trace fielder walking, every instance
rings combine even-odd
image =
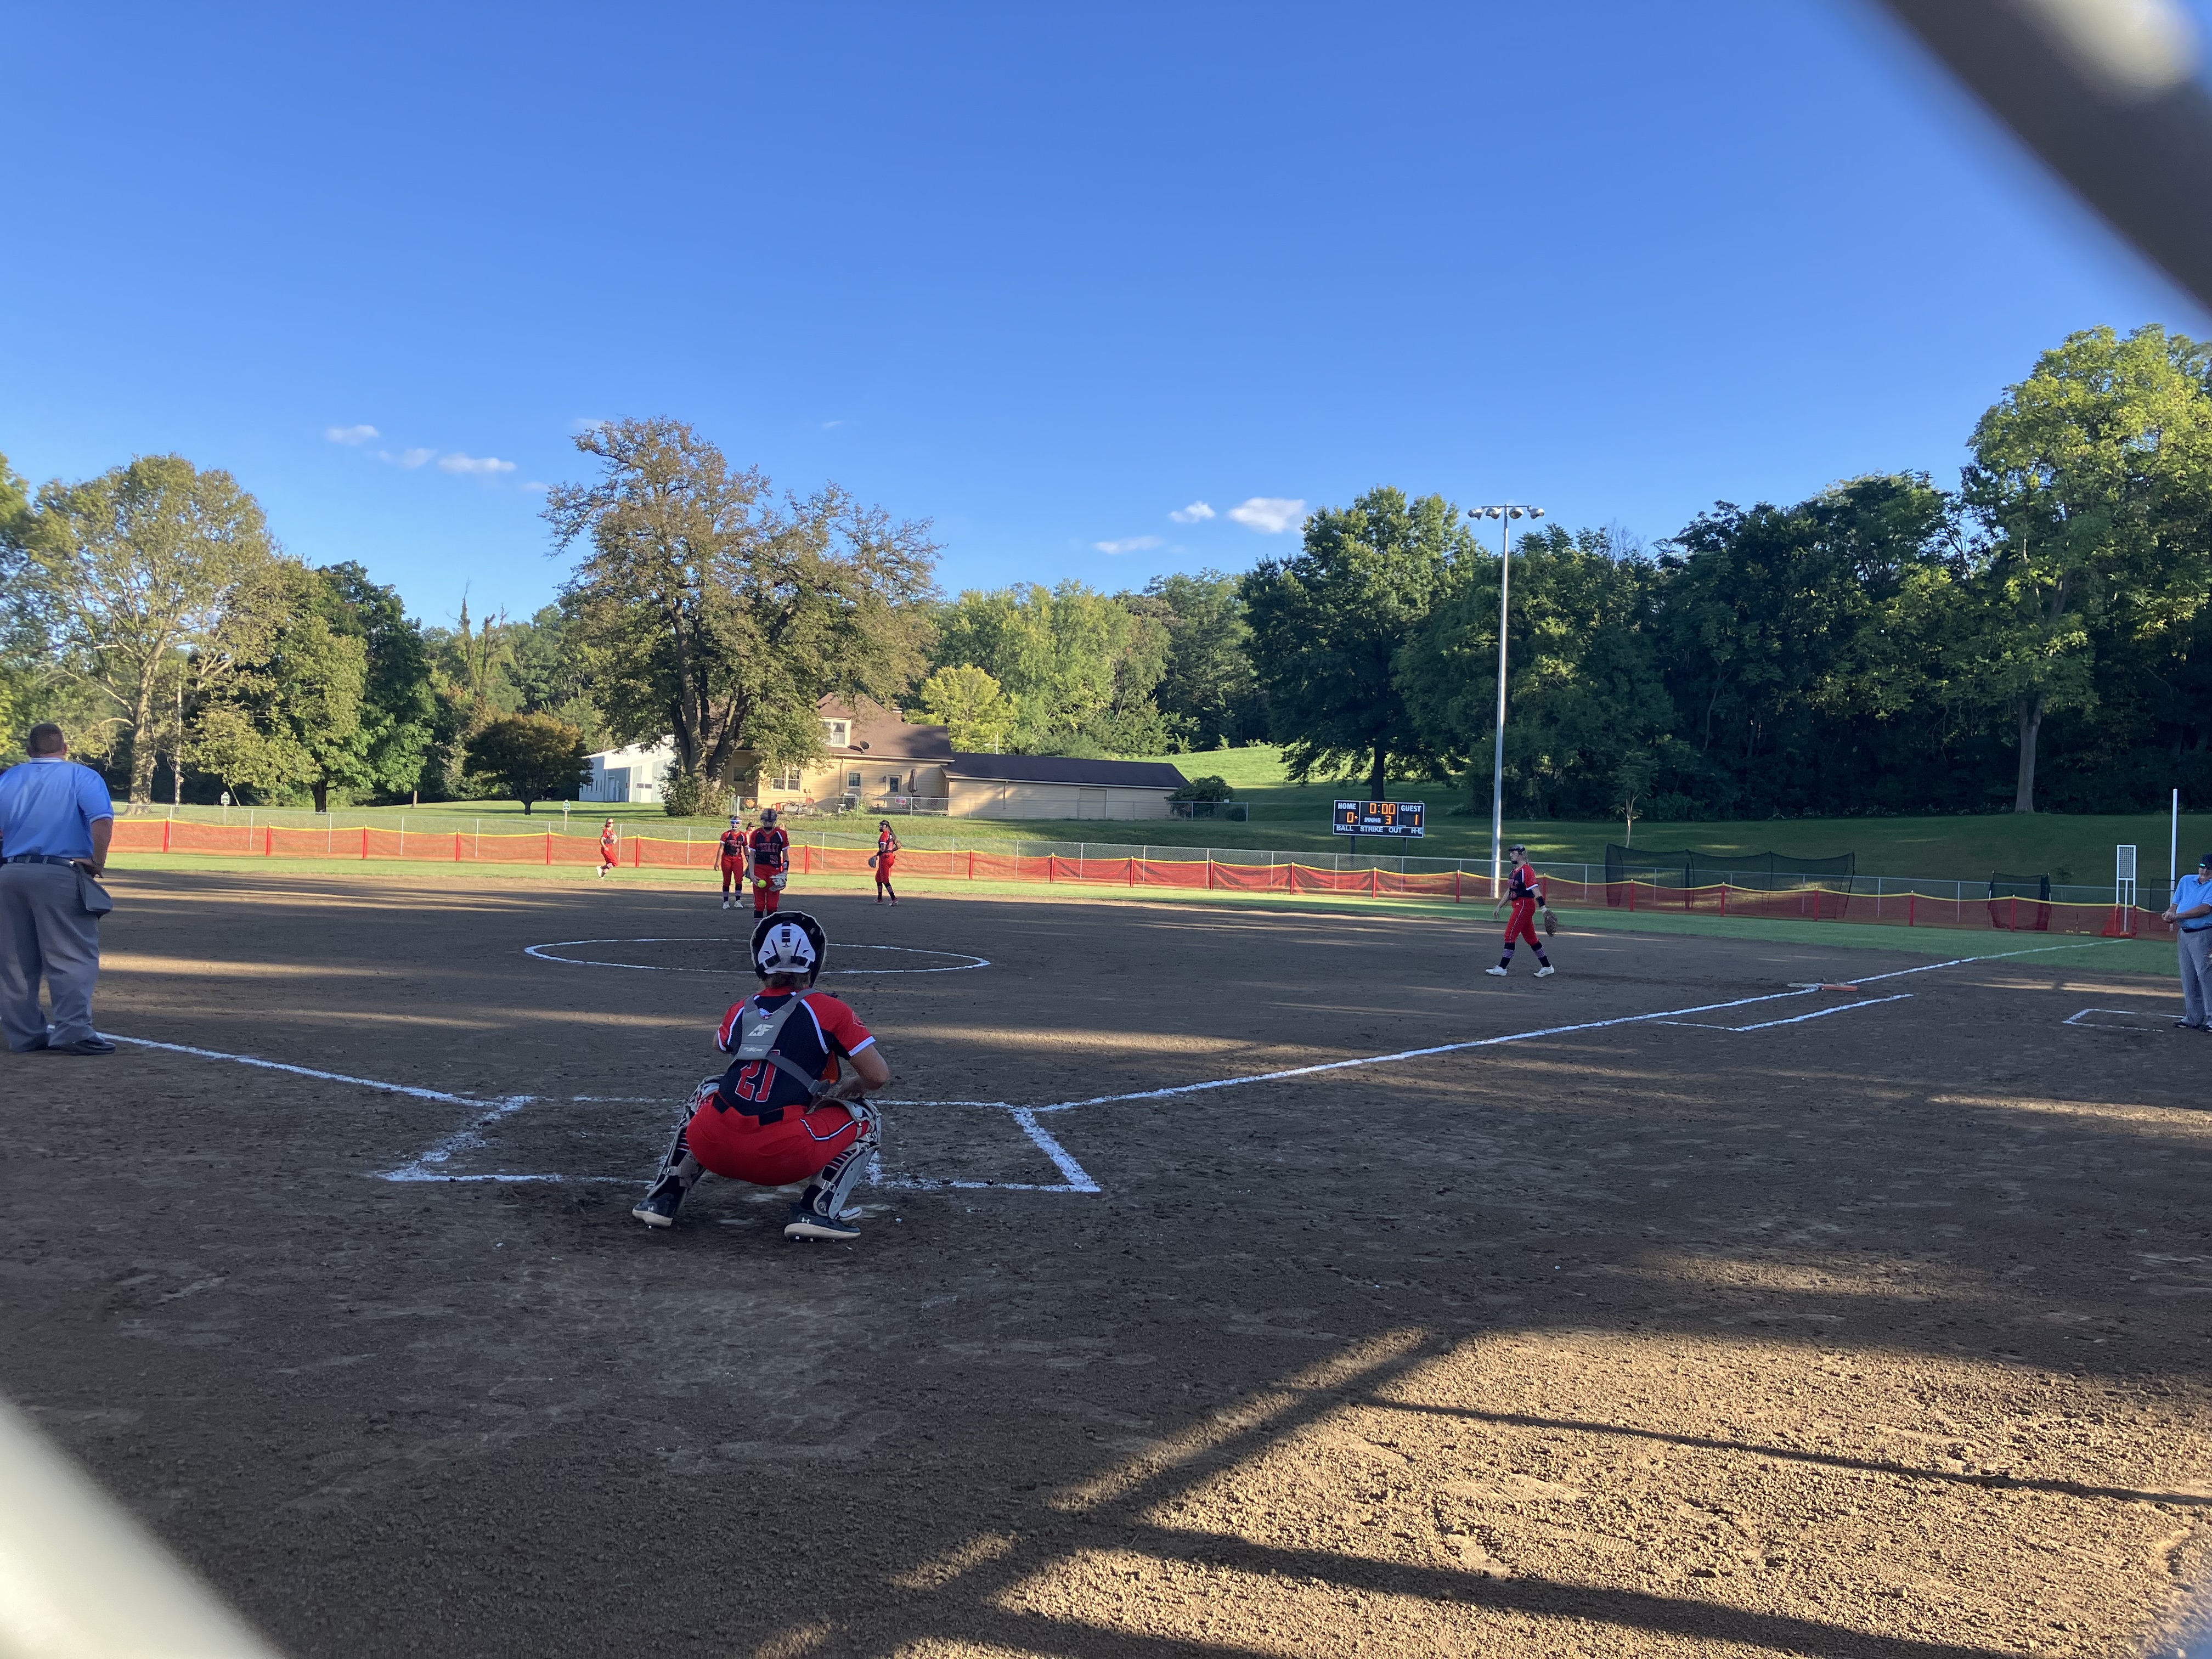
[[[2179,963],[2185,999],[2185,1017],[2176,1024],[2182,1028],[2201,1031],[2208,1030],[2208,1011],[2212,1011],[2212,853],[2201,859],[2197,873],[2181,878],[2163,919],[2177,926]]]
[[[92,1002],[100,963],[97,918],[111,906],[94,879],[106,866],[113,827],[112,800],[98,773],[68,758],[65,736],[58,725],[41,722],[27,734],[27,760],[0,775],[0,1034],[11,1051],[90,1055],[113,1053],[115,1045],[99,1036],[92,1022]],[[43,978],[52,1006],[52,1029],[40,1008],[40,988]]]
[[[1540,964],[1535,977],[1547,977],[1555,973],[1534,923],[1537,912],[1541,908],[1547,929],[1557,927],[1548,906],[1545,884],[1528,860],[1526,847],[1516,846],[1508,850],[1513,864],[1506,892],[1493,907],[1493,921],[1505,903],[1512,904],[1499,964],[1485,971],[1492,977],[1507,975],[1517,939],[1524,937],[1534,952]]]
[[[631,1213],[651,1227],[672,1227],[687,1193],[704,1172],[766,1187],[807,1182],[782,1231],[786,1239],[850,1240],[861,1231],[843,1209],[880,1144],[881,1119],[861,1095],[888,1082],[890,1074],[872,1037],[848,1005],[811,988],[826,959],[826,936],[811,915],[794,912],[758,920],[751,935],[751,954],[762,990],[730,1008],[716,1034],[716,1046],[733,1057],[725,1073],[703,1079],[686,1106],[652,1183]]]

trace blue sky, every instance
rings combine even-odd
[[[1297,503],[1336,503],[1378,482],[1473,501],[1531,500],[1568,525],[1617,523],[1656,540],[1715,500],[1797,499],[1855,472],[1920,467],[1953,482],[1972,420],[2070,329],[2212,324],[2063,198],[1870,12],[1844,0],[1651,6],[1129,4],[1103,6],[17,8],[0,128],[15,211],[0,280],[0,449],[34,483],[167,449],[237,474],[300,556],[362,561],[429,623],[449,621],[462,599],[527,613],[558,586],[532,485],[583,476],[569,434],[616,414],[674,414],[792,489],[835,479],[897,515],[935,521],[947,589],[1073,575],[1109,588],[1291,548]]]

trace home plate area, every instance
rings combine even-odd
[[[1552,979],[1486,977],[1499,938],[1484,913],[976,897],[873,908],[853,894],[797,895],[833,940],[825,989],[854,1003],[891,1066],[884,1163],[853,1242],[786,1244],[772,1194],[709,1179],[665,1231],[629,1213],[738,994],[749,922],[695,887],[506,885],[143,872],[118,878],[100,1021],[132,1045],[107,1062],[10,1058],[0,1319],[8,1389],[297,1659],[386,1651],[542,1656],[1319,1656],[1810,1653],[1923,1659],[2144,1651],[2203,1564],[2212,1502],[2212,1121],[2173,981],[2115,970],[2124,946],[1948,935],[1957,957],[1565,926]],[[740,1571],[698,1590],[699,1563],[732,1539]]]

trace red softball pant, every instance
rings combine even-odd
[[[1504,942],[1509,948],[1523,936],[1532,948],[1540,950],[1541,946],[1534,925],[1534,919],[1538,907],[1533,898],[1513,901]]]
[[[863,1126],[843,1105],[825,1105],[805,1114],[792,1107],[780,1121],[767,1125],[734,1110],[720,1110],[710,1103],[695,1114],[687,1129],[687,1144],[702,1165],[718,1176],[764,1186],[780,1186],[810,1179],[860,1138]]]

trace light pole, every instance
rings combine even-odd
[[[1523,504],[1504,503],[1469,508],[1469,518],[1498,520],[1501,526],[1500,606],[1497,709],[1493,769],[1492,897],[1498,897],[1502,890],[1502,784],[1504,732],[1506,713],[1507,662],[1507,626],[1510,580],[1510,521],[1522,518],[1541,519],[1545,509]]]

